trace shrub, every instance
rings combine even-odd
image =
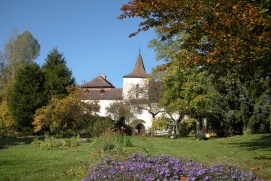
[[[184,120],[180,123],[180,136],[183,137],[188,135],[192,130],[192,129],[196,127],[196,124],[199,122],[195,119],[193,118],[189,118]]]
[[[131,136],[132,134],[133,127],[130,126],[125,124],[125,120],[124,117],[121,117],[115,124],[114,126],[116,130],[122,130],[122,131],[126,133],[124,134]]]
[[[87,131],[91,137],[98,137],[108,130],[106,129],[113,128],[114,124],[112,119],[104,117],[100,117],[96,116],[93,120],[93,124],[89,125],[89,128],[88,126]]]
[[[152,125],[152,129],[155,130],[165,130],[169,128],[167,127],[171,124],[172,124],[169,118],[165,117],[164,113],[162,116],[157,118],[153,120]]]
[[[116,131],[115,133],[112,129],[108,129],[106,132],[99,137],[94,139],[94,140],[91,145],[92,146],[94,146],[97,151],[98,152],[102,152],[109,151],[117,153],[118,152],[124,147],[129,147],[133,146],[132,142],[129,136],[126,136],[125,132],[121,131]]]
[[[81,138],[75,137],[63,139],[57,139],[53,137],[49,137],[51,138],[47,138],[44,140],[45,141],[36,139],[31,143],[42,148],[43,149],[62,148],[69,147],[74,147],[79,145],[79,139]]]
[[[127,161],[121,162],[117,162],[112,159],[106,158],[103,163],[101,163],[94,167],[91,171],[82,181],[99,180],[182,180],[247,180],[258,180],[253,173],[249,173],[239,169],[235,168],[231,165],[227,165],[217,164],[211,167],[201,164],[196,164],[192,159],[187,162],[181,156],[179,159],[175,159],[168,155],[157,156],[153,159],[147,155],[137,154],[133,154]]]

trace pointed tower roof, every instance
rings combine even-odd
[[[87,83],[82,85],[81,87],[84,88],[115,88],[112,84],[105,79],[105,77],[104,77],[100,75],[96,77]]]
[[[142,58],[140,51],[135,65],[135,66],[133,70],[130,74],[123,76],[125,78],[146,78],[148,75],[145,70],[144,64]]]

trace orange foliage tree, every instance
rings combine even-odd
[[[161,34],[161,41],[166,40],[178,35],[181,31],[185,31],[190,36],[182,40],[177,40],[181,50],[187,50],[179,52],[179,56],[182,57],[182,66],[193,66],[191,65],[201,66],[218,76],[222,76],[234,67],[235,71],[234,73],[236,77],[246,77],[254,74],[255,72],[260,73],[262,78],[270,77],[271,60],[270,62],[271,52],[271,6],[268,0],[257,1],[241,0],[214,0],[210,1],[188,0],[133,0],[121,6],[122,14],[117,18],[121,19],[135,17],[140,17],[142,20],[137,31],[131,34],[130,37],[137,35],[140,31],[146,31],[150,28],[154,28],[158,27]],[[193,58],[184,58],[188,55]]]
[[[77,88],[79,87],[71,86],[68,89],[69,95],[62,99],[57,99],[53,98],[50,104],[37,110],[35,114],[33,123],[35,132],[41,131],[43,129],[44,131],[49,130],[54,133],[59,134],[65,134],[70,131],[74,132],[79,129],[81,129],[85,126],[87,127],[88,122],[92,119],[93,111],[99,109],[99,107],[96,102],[91,103],[82,101],[82,96],[84,96],[82,92]]]

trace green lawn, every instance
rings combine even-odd
[[[191,136],[185,138],[173,139],[161,137],[132,137],[133,147],[129,148],[125,148],[126,153],[128,152],[147,153],[153,156],[164,154],[168,154],[174,157],[182,156],[186,159],[192,159],[198,163],[203,163],[208,165],[212,165],[216,163],[221,163],[230,164],[244,169],[254,171],[258,177],[267,180],[271,180],[271,134],[260,135],[237,136],[226,138],[212,138],[206,141],[200,141]],[[29,180],[33,181],[42,180],[80,180],[84,177],[89,165],[93,165],[99,162],[102,158],[96,155],[96,150],[90,147],[90,143],[80,143],[80,146],[76,147],[61,149],[56,149],[44,150],[31,144],[33,138],[13,138],[0,139],[0,180]]]

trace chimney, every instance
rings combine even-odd
[[[101,77],[106,80],[106,75],[104,74],[100,74]]]

